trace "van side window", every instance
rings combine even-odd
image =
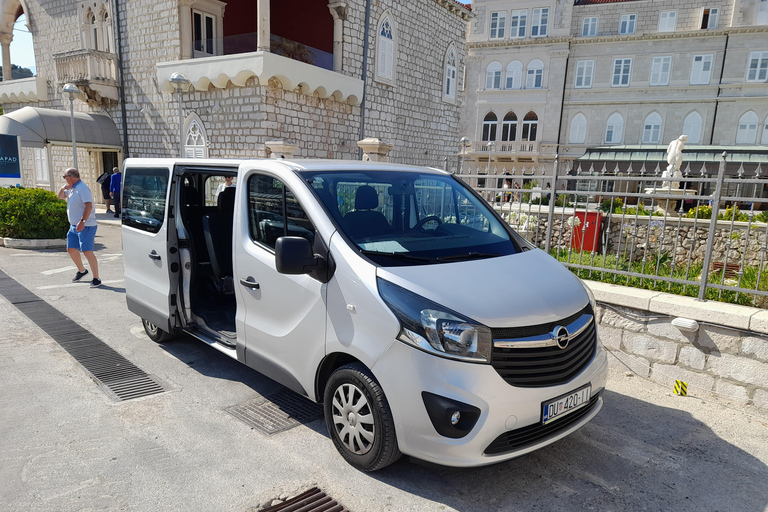
[[[315,227],[294,195],[279,179],[262,175],[252,175],[248,181],[249,200],[248,205],[249,230],[252,241],[274,249],[278,238],[282,236],[300,236],[314,243]]]
[[[164,221],[168,183],[169,170],[165,168],[154,169],[148,168],[127,168],[124,173],[123,184],[123,208],[122,220],[123,224],[132,227],[152,233],[158,233]]]

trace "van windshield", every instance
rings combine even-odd
[[[356,172],[306,171],[300,173],[314,190],[345,236],[360,249],[361,253],[383,266],[414,265],[487,258],[513,254],[520,251],[502,222],[464,183],[448,175],[401,171],[362,171]]]

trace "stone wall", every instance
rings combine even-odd
[[[597,315],[600,339],[610,352],[609,359],[613,367],[647,378],[666,386],[671,393],[676,379],[688,382],[688,395],[699,397],[713,395],[731,401],[751,404],[768,410],[768,312],[756,308],[709,302],[699,302],[691,298],[588,281],[599,303]],[[672,325],[672,319],[680,317],[696,320],[699,325],[697,332],[685,332]]]

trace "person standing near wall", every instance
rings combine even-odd
[[[103,198],[105,202],[106,209],[106,213],[114,213],[111,209],[111,199],[110,190],[112,170],[106,170],[97,180],[101,187]]]
[[[121,181],[122,177],[120,169],[117,167],[113,167],[113,172],[110,183],[110,192],[115,210],[114,218],[119,218],[121,215]]]
[[[67,251],[77,268],[77,272],[72,280],[74,282],[80,282],[88,273],[84,266],[80,254],[81,250],[94,274],[91,283],[91,288],[101,287],[102,283],[99,277],[98,265],[96,257],[93,251],[97,225],[92,194],[88,186],[80,180],[79,170],[73,168],[68,168],[63,177],[67,183],[58,192],[58,198],[67,201],[67,214],[70,226],[67,236]]]

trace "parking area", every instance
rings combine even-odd
[[[314,487],[321,489],[352,511],[490,511],[569,510],[628,511],[639,510],[768,511],[768,416],[751,407],[692,397],[681,397],[616,365],[611,370],[603,411],[585,428],[547,448],[509,462],[481,468],[457,470],[418,464],[406,458],[373,475],[358,472],[341,459],[328,437],[323,420],[310,413],[294,424],[268,431],[234,413],[253,405],[278,412],[287,409],[285,388],[190,337],[158,345],[146,338],[139,319],[126,309],[122,276],[123,264],[119,227],[100,224],[95,245],[104,286],[91,290],[86,283],[70,283],[75,270],[64,250],[30,251],[0,248],[0,269],[57,310],[81,326],[165,387],[166,392],[119,402],[92,378],[79,362],[5,298],[0,296],[0,482],[0,504],[3,511],[160,511],[254,511]]]

